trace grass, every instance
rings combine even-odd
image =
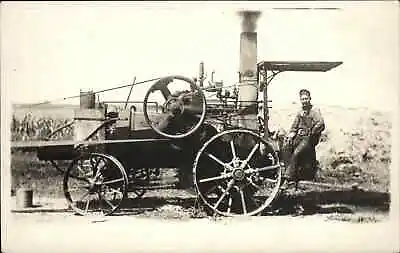
[[[20,152],[16,153],[13,153],[11,157],[11,188],[13,192],[19,188],[29,188],[34,190],[36,195],[41,196],[41,195],[45,196],[58,197],[63,196],[62,189],[62,185],[63,175],[54,168],[49,162],[41,161],[37,159],[36,154],[32,153],[25,153]]]

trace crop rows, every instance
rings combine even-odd
[[[12,141],[42,140],[49,136],[52,132],[65,125],[71,121],[68,119],[57,119],[47,116],[41,117],[33,116],[28,113],[23,118],[18,118],[14,115],[13,115],[11,127],[11,135]],[[57,132],[50,137],[53,139],[58,139],[56,140],[65,139],[71,139],[73,136],[73,127],[67,127]]]

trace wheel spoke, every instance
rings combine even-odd
[[[214,209],[218,209],[217,208],[222,201],[227,194],[228,196],[228,194],[234,183],[234,182],[233,178],[228,184],[227,188],[224,190],[221,196],[218,200],[216,204],[214,205]]]
[[[85,211],[85,213],[87,213],[89,208],[90,200],[89,198],[86,202]]]
[[[171,92],[168,88],[167,86],[168,84],[167,82],[166,84],[160,85],[159,89],[161,92],[165,100],[166,100],[171,96]]]
[[[236,159],[237,155],[236,157],[236,153],[233,140],[231,140],[230,143],[232,153],[233,159]]]
[[[82,201],[87,197],[88,197],[90,193],[88,192],[87,192],[80,198],[81,199],[77,202]]]
[[[226,173],[228,174],[224,174],[219,176],[203,179],[199,180],[199,183],[203,183],[213,181],[225,179],[231,178],[232,177],[232,173]]]
[[[258,142],[253,148],[252,150],[246,159],[241,166],[242,169],[246,166],[254,154],[258,148],[260,144]]]
[[[116,179],[108,181],[102,182],[102,184],[111,184],[112,183],[124,181],[124,178],[119,178],[121,179]]]
[[[218,163],[222,166],[224,167],[228,167],[229,169],[233,170],[233,168],[227,164],[224,163],[213,155],[209,153],[206,153],[208,157],[209,157]]]
[[[277,183],[278,181],[278,179],[276,179],[264,178],[264,180],[269,182],[272,183]]]
[[[92,159],[90,159],[92,167],[95,168],[97,167],[101,160],[101,158],[96,159],[96,157],[92,157]],[[94,160],[96,163],[93,165],[92,161]]]
[[[116,207],[110,202],[110,201],[105,198],[102,199],[113,209]]]
[[[77,168],[79,172],[78,171],[78,175],[80,171],[81,175],[82,174],[86,176],[87,176],[88,173],[82,170],[81,166],[77,165]],[[81,178],[78,176],[76,176],[76,178]]]
[[[100,170],[104,168],[106,164],[105,164],[104,160],[102,166],[103,164],[103,166],[99,168],[97,168],[96,174],[93,179],[95,182],[100,174]]]
[[[244,196],[244,193],[242,189],[239,189],[239,191],[241,199],[242,206],[244,214],[247,214],[247,210]]]
[[[276,169],[282,167],[278,164],[276,165],[272,165],[260,168],[258,168],[252,169],[252,168],[245,170],[246,175],[247,174],[252,173],[265,171],[270,170]]]
[[[98,159],[96,159],[96,163],[94,167],[95,168],[97,168],[99,164],[102,159],[100,158]]]
[[[228,201],[228,205],[227,214],[230,214],[231,210],[232,201],[232,197],[230,196]]]

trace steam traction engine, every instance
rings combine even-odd
[[[218,214],[229,216],[258,214],[272,202],[279,191],[281,176],[284,165],[280,160],[279,142],[271,133],[268,127],[268,103],[267,88],[273,78],[279,73],[285,71],[327,71],[341,64],[341,62],[257,62],[257,35],[254,24],[260,13],[246,12],[243,15],[243,31],[240,36],[240,61],[239,82],[231,86],[225,86],[221,83],[212,81],[205,84],[204,65],[200,64],[200,74],[197,81],[183,76],[170,76],[157,79],[148,91],[142,104],[143,110],[133,105],[128,107],[129,102],[106,102],[100,105],[89,103],[75,112],[74,126],[75,140],[69,143],[62,143],[49,141],[37,145],[39,159],[49,160],[58,168],[58,160],[73,160],[65,170],[63,185],[65,196],[71,207],[80,215],[98,211],[107,215],[116,211],[129,192],[139,197],[145,192],[152,177],[157,176],[163,168],[178,168],[180,175],[180,187],[194,187],[197,194],[207,208]],[[111,110],[114,104],[121,105],[121,110]],[[257,99],[260,92],[264,95],[261,100]],[[190,185],[183,183],[189,178]]]

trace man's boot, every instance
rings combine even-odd
[[[286,169],[282,179],[282,183],[280,188],[284,190],[289,188],[290,186],[294,185],[296,180],[295,177],[295,169],[292,163],[290,163],[288,167]]]

